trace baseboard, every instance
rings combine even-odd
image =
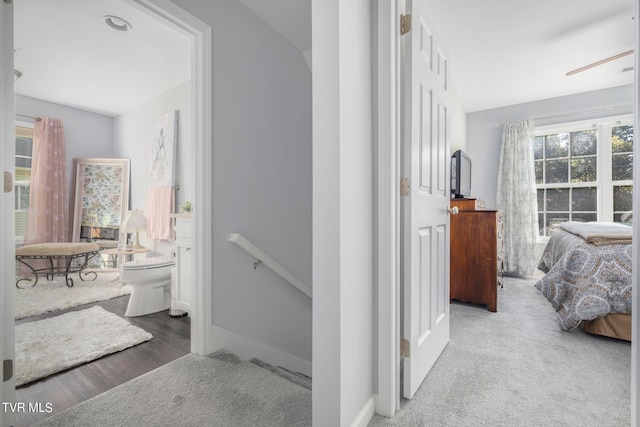
[[[294,372],[298,372],[311,377],[312,373],[312,363],[270,346],[239,335],[218,326],[212,325],[210,329],[212,335],[209,340],[212,347],[211,352],[223,350],[229,351],[244,360],[249,360],[252,358],[256,358],[274,366],[280,366]]]
[[[375,397],[373,394],[365,403],[358,414],[354,420],[351,424],[351,427],[366,427],[369,423],[373,417],[375,413]]]

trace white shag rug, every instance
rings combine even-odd
[[[16,387],[55,373],[99,358],[150,340],[153,336],[149,333],[99,306],[95,306],[88,309],[71,312],[42,320],[17,325],[15,330],[16,342]]]
[[[19,319],[54,311],[91,303],[130,294],[132,287],[119,281],[119,272],[98,272],[95,280],[82,281],[75,274],[73,287],[69,288],[66,284],[63,276],[56,276],[52,282],[41,276],[34,287],[21,289],[16,287],[15,319]]]

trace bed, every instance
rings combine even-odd
[[[632,279],[632,260],[631,227],[622,224],[595,222],[588,223],[566,222],[556,226],[541,257],[538,268],[547,274],[534,285],[549,301],[556,311],[562,330],[569,331],[581,326],[587,332],[621,339],[630,340],[631,336]]]

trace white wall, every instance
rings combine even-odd
[[[186,82],[148,101],[127,112],[122,114],[114,119],[114,156],[131,159],[130,208],[147,212],[148,165],[151,147],[152,133],[156,118],[160,115],[171,111],[178,110],[178,135],[176,165],[176,184],[180,189],[176,194],[176,211],[185,200],[193,200],[194,188],[194,179],[193,168],[190,164],[193,142],[191,138],[191,82]],[[161,241],[151,241],[146,239],[146,235],[141,234],[140,238],[143,245],[153,249],[154,253],[167,255],[173,246],[171,242]]]
[[[450,96],[450,103],[449,107],[450,123],[449,137],[451,154],[452,153],[459,150],[467,151],[467,115],[462,105],[455,87],[455,81],[451,80],[448,89]]]
[[[313,424],[319,426],[349,426],[359,418],[373,397],[373,214],[372,71],[371,1],[365,0],[342,2],[335,0],[318,0],[312,2],[313,54],[313,178],[314,221],[313,226],[313,280],[316,285],[314,289]]]
[[[174,0],[178,5],[212,27],[212,52],[213,152],[212,167],[213,217],[213,323],[217,326],[258,342],[271,346],[307,361],[311,361],[311,300],[261,265],[254,271],[252,257],[228,240],[229,233],[239,232],[311,287],[311,73],[301,52],[236,0]],[[194,200],[195,212],[199,208]]]
[[[633,96],[633,86],[621,86],[597,91],[555,98],[471,113],[467,114],[467,152],[473,161],[472,172],[472,196],[485,200],[488,208],[495,208],[497,179],[500,155],[502,129],[499,125],[507,122],[528,119],[534,119],[537,125],[545,125],[577,120],[623,114],[632,112]]]
[[[15,95],[15,103],[16,121],[34,122],[18,115],[24,115],[34,117],[43,116],[60,119],[63,123],[65,136],[69,190],[73,184],[72,158],[114,158],[113,143],[113,118],[107,116],[20,95]]]

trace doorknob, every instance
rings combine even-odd
[[[447,215],[451,214],[452,215],[457,215],[459,211],[458,207],[456,206],[453,207],[447,206]]]

